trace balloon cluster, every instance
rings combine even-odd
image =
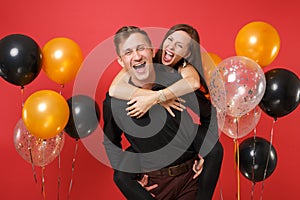
[[[22,117],[15,126],[14,137],[15,148],[22,158],[34,165],[44,167],[55,159],[59,154],[62,149],[64,143],[65,133],[77,140],[89,136],[98,126],[100,115],[100,111],[96,102],[91,98],[87,96],[81,95],[71,97],[67,102],[61,94],[51,90],[40,90],[30,95],[26,100],[22,109]],[[0,76],[7,82],[22,88],[33,81],[39,74],[42,69],[50,80],[62,85],[75,79],[83,60],[83,55],[79,45],[71,39],[62,37],[50,39],[41,50],[40,46],[33,39],[28,36],[20,34],[12,34],[5,37],[0,40]]]
[[[278,54],[280,47],[280,38],[278,33],[272,25],[264,22],[251,22],[243,27],[238,33],[235,40],[236,55],[220,61],[218,56],[212,53],[207,53],[208,56],[203,58],[203,64],[206,69],[206,79],[209,80],[208,84],[212,102],[216,107],[220,113],[225,113],[223,124],[219,124],[220,129],[228,136],[235,139],[241,138],[249,134],[256,126],[260,117],[261,110],[275,119],[282,117],[292,112],[299,105],[300,95],[300,83],[299,79],[294,73],[289,70],[281,68],[276,68],[263,73],[263,68],[273,62]],[[208,64],[209,56],[215,63],[215,68]]]
[[[77,140],[88,136],[93,133],[99,124],[100,112],[98,105],[92,98],[82,95],[73,96],[67,101],[63,98],[61,94],[51,90],[41,90],[30,95],[24,104],[22,111],[22,119],[17,124],[15,128],[15,134],[14,138],[15,146],[21,157],[28,161],[32,160],[33,164],[40,166],[44,166],[54,160],[60,151],[63,145],[64,133]]]
[[[66,101],[63,96],[56,92],[51,90],[40,90],[29,96],[25,102],[22,111],[22,118],[27,129],[32,135],[38,138],[46,140],[54,137],[63,131],[73,138],[78,139],[86,137],[92,133],[97,128],[100,118],[100,110],[98,104],[90,97],[83,95],[79,95],[73,96]]]
[[[287,115],[298,107],[300,99],[300,82],[298,77],[291,71],[281,67],[263,72],[264,67],[270,65],[278,55],[280,47],[280,38],[278,33],[272,25],[264,22],[251,22],[240,29],[236,36],[235,43],[236,56],[233,56],[220,61],[214,54],[208,53],[203,58],[203,66],[205,70],[205,77],[208,82],[212,103],[217,108],[219,121],[224,123],[219,123],[219,127],[225,135],[236,140],[247,136],[257,125],[260,120],[261,110],[276,121],[279,118]],[[240,158],[240,171],[245,177],[253,182],[262,181],[272,174],[276,166],[277,158],[276,152],[272,144],[262,138],[256,137],[246,139],[241,143],[239,152]],[[216,65],[208,64],[213,61]],[[223,115],[223,121],[221,120]]]
[[[83,60],[82,52],[78,44],[69,38],[56,38],[52,39],[46,43],[42,50],[36,42],[31,37],[21,34],[12,34],[5,37],[0,40],[0,75],[3,79],[12,84],[23,87],[33,81],[39,74],[42,68],[48,77],[55,82],[62,85],[72,80],[74,80]]]

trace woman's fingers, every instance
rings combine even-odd
[[[147,175],[143,175],[142,179],[139,181],[138,181],[141,186],[143,187],[147,185],[148,183],[148,176]]]
[[[148,175],[144,175],[140,181],[137,182],[148,191],[150,191],[156,188],[157,186],[158,188],[158,184],[154,184],[150,186],[145,186],[148,185]],[[155,196],[155,195],[151,193],[150,193],[154,198]]]
[[[166,107],[167,110],[172,117],[175,117],[175,115],[171,109],[169,108],[171,107]]]
[[[202,157],[199,161],[195,160],[193,167],[193,172],[194,170],[195,174],[193,177],[193,179],[197,178],[201,173],[203,169],[203,166],[204,160]]]
[[[181,98],[177,98],[177,101],[183,103],[187,102],[185,100]]]

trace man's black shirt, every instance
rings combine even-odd
[[[113,168],[120,170],[123,166],[119,166],[120,162],[123,158],[124,154],[121,143],[121,137],[123,133],[131,145],[132,149],[135,153],[131,153],[132,159],[128,160],[135,160],[130,165],[140,165],[140,169],[155,170],[164,167],[179,164],[194,157],[199,151],[199,145],[195,139],[199,125],[194,123],[189,113],[185,110],[182,112],[172,109],[176,117],[172,117],[162,106],[158,105],[153,106],[144,116],[138,119],[127,116],[126,109],[128,106],[126,101],[110,97],[108,93],[103,103],[104,129],[105,136],[104,143],[107,153]],[[191,109],[200,116],[202,126],[208,127],[210,119],[211,104],[199,90],[181,97],[186,100],[186,106]],[[169,67],[161,65],[155,65],[156,80],[151,90],[159,90],[169,86],[176,82],[182,78],[178,72]],[[128,168],[124,171],[130,171]]]

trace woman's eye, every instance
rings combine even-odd
[[[177,45],[179,48],[183,48],[183,45],[182,44],[178,44]]]

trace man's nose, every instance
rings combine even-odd
[[[140,60],[142,57],[139,51],[135,50],[134,52],[133,50],[133,58],[136,60]]]

